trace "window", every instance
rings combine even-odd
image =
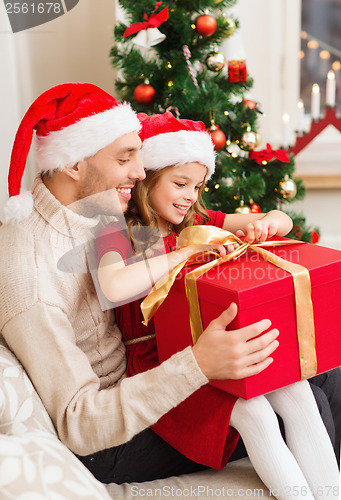
[[[337,95],[340,101],[341,91],[341,0],[302,0],[301,49],[300,53],[301,63],[301,86],[300,93],[306,112],[311,113],[311,94],[313,84],[318,84],[320,89],[322,107],[324,107],[326,99],[326,83],[327,75],[330,70],[334,72],[336,81]]]

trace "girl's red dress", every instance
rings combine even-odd
[[[184,401],[161,418],[152,427],[154,432],[189,459],[219,470],[225,466],[235,447],[239,438],[238,432],[229,425],[230,416],[237,397],[215,388],[208,384],[199,389]],[[155,333],[153,319],[146,328],[142,323],[142,315],[140,309],[141,298],[115,308],[116,321],[122,333],[124,341]],[[133,256],[132,245],[127,230],[110,225],[98,234],[96,242],[98,261],[109,251],[118,252],[125,261]],[[127,346],[127,375],[131,376],[155,367],[159,364],[157,353],[156,339],[152,339]],[[221,212],[207,211],[210,218],[207,224],[222,227],[226,216]],[[163,238],[166,253],[175,250],[176,242],[176,233]],[[202,223],[199,217],[196,223]]]

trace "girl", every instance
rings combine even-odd
[[[102,290],[111,302],[124,304],[116,308],[116,318],[127,347],[127,376],[155,367],[158,363],[153,321],[146,327],[142,325],[139,297],[146,295],[152,284],[185,259],[201,250],[214,250],[225,256],[226,248],[220,245],[194,245],[176,250],[176,237],[184,227],[195,224],[210,224],[244,236],[249,241],[263,241],[274,235],[284,236],[291,229],[292,223],[289,217],[277,210],[264,214],[234,214],[226,215],[221,212],[206,211],[201,204],[201,195],[205,181],[214,172],[214,149],[203,123],[177,119],[170,113],[142,117],[142,159],[146,172],[146,178],[134,187],[127,215],[129,232],[112,224],[100,232],[96,241],[99,263],[98,277]],[[294,495],[311,499],[337,498],[333,487],[338,485],[338,470],[334,452],[307,381],[302,381],[269,394],[246,401],[207,385],[200,389],[186,400],[161,418],[152,428],[158,435],[191,460],[218,469],[226,465],[241,434],[250,458],[259,476],[277,498],[287,499]],[[284,419],[287,447],[281,435],[275,411]],[[157,246],[158,239],[153,234],[153,228],[162,234],[163,252]]]

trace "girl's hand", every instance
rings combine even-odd
[[[180,250],[184,252],[186,258],[188,258],[195,254],[200,252],[202,253],[210,251],[215,253],[219,255],[219,257],[224,257],[228,253],[232,252],[235,248],[239,246],[238,243],[233,244],[225,245],[220,245],[204,244],[190,245]]]
[[[198,244],[194,245],[190,245],[181,249],[185,253],[186,257],[187,258],[201,252],[202,253],[210,251],[215,253],[222,257],[226,255],[227,251],[226,247],[222,245],[202,244]]]
[[[237,231],[236,234],[239,237],[245,236],[245,241],[250,243],[255,242],[263,242],[276,235],[279,236],[283,236],[291,230],[292,226],[292,222],[289,216],[278,210],[269,211],[264,217],[253,222],[248,223],[245,228],[245,231]]]
[[[239,237],[245,236],[245,241],[250,243],[255,242],[263,242],[270,238],[278,233],[279,225],[275,220],[270,220],[265,216],[264,218],[248,224],[245,229],[245,233],[242,231],[237,231],[236,235]]]

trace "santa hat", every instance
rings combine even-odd
[[[97,86],[86,83],[65,83],[52,88],[40,95],[29,108],[19,126],[13,146],[8,179],[9,199],[4,206],[2,221],[6,223],[22,220],[29,216],[33,208],[33,199],[31,193],[27,191],[21,192],[21,182],[32,140],[34,130],[36,131],[38,164],[41,172],[51,172],[73,166],[78,162],[93,155],[123,135],[134,131],[139,132],[141,125],[136,114],[127,103],[121,103]]]
[[[206,130],[204,123],[200,121],[194,121],[182,119],[176,119],[170,111],[163,114],[157,114],[149,116],[143,113],[139,113],[138,117],[142,124],[142,128],[140,135],[143,145],[140,153],[142,162],[145,170],[158,170],[171,165],[177,166],[191,162],[198,162],[204,165],[208,168],[207,179],[213,174],[215,167],[215,153],[213,144],[210,135]]]

